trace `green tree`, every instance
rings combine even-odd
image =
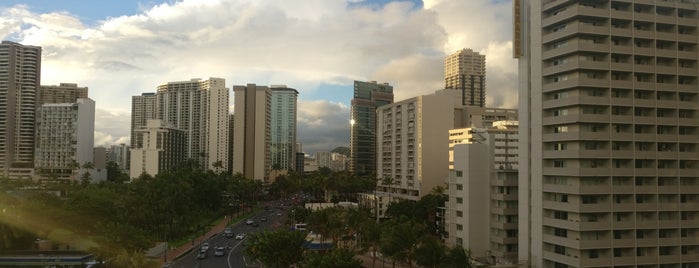
[[[423,236],[418,246],[415,251],[415,259],[417,263],[421,267],[431,267],[436,268],[441,266],[443,262],[446,257],[446,250],[443,244],[436,237],[432,236]]]
[[[415,251],[420,240],[424,234],[425,228],[423,224],[404,217],[392,220],[383,226],[383,233],[380,239],[380,252],[395,261],[407,263],[410,268],[415,256]]]
[[[303,260],[304,246],[306,242],[306,233],[304,232],[280,229],[275,231],[266,231],[252,234],[245,242],[246,244],[245,254],[250,257],[256,259],[266,266],[276,268],[283,268],[290,267],[297,264]]]
[[[450,249],[447,254],[443,267],[454,268],[469,268],[473,267],[471,259],[471,251],[460,246],[455,247]]]
[[[355,257],[355,252],[348,249],[338,248],[324,254],[320,252],[316,251],[312,251],[306,252],[304,259],[300,267],[307,268],[358,268],[362,267],[360,260]]]
[[[107,181],[112,182],[120,183],[124,182],[128,180],[128,175],[121,171],[121,169],[118,165],[118,164],[112,161],[110,161],[106,163]]]

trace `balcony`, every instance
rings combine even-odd
[[[634,247],[635,245],[635,239],[631,238],[627,238],[629,239],[613,239],[612,242],[613,247]]]
[[[613,203],[613,211],[633,211],[635,210],[635,206],[634,203],[628,202],[624,202],[620,203]],[[618,224],[616,223],[613,225],[617,226]]]
[[[659,242],[660,245],[666,246],[679,245],[680,243],[680,237],[669,237],[667,238],[659,238],[658,242]]]
[[[689,34],[678,34],[677,37],[677,41],[679,42],[683,42],[696,44],[699,41],[696,36]]]
[[[660,220],[658,221],[659,225],[659,228],[680,228],[680,224],[678,220]]]
[[[658,246],[658,239],[656,238],[637,238],[636,241],[637,246],[644,247],[653,247]]]
[[[606,202],[600,202],[602,203],[590,204],[580,204],[580,212],[606,212],[611,211],[611,207],[610,203]]]

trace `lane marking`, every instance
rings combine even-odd
[[[244,237],[240,242],[238,242],[235,246],[231,248],[227,257],[227,263],[229,268],[232,268],[230,260],[231,255],[234,250],[241,244],[242,244],[245,239]]]

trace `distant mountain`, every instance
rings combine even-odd
[[[350,149],[348,147],[340,146],[335,148],[330,152],[337,153],[344,155],[348,157],[350,156]]]

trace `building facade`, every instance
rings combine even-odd
[[[40,107],[36,144],[35,167],[37,175],[43,178],[65,179],[78,180],[94,165],[94,132],[95,102],[88,98],[82,98],[73,103],[50,103],[44,104]]]
[[[234,149],[233,156],[235,160],[233,163],[233,173],[241,173],[247,178],[265,182],[269,182],[268,174],[271,168],[269,145],[271,138],[270,128],[271,120],[271,102],[272,94],[270,89],[266,86],[258,86],[254,84],[233,86],[235,106],[234,119],[235,124],[234,129]]]
[[[58,85],[40,85],[40,104],[51,103],[76,103],[79,98],[88,98],[88,87],[78,87],[78,85],[74,83],[61,83]]]
[[[294,89],[283,86],[270,86],[271,95],[270,112],[271,113],[270,130],[270,160],[273,169],[285,170],[293,170],[295,167],[297,126],[296,128],[297,116],[297,101],[298,91]]]
[[[484,107],[485,105],[486,83],[486,70],[485,55],[482,55],[470,49],[465,48],[450,55],[445,59],[444,66],[445,88],[450,89],[461,90],[463,99],[462,105]]]
[[[450,159],[453,163],[449,178],[449,199],[447,203],[446,224],[449,235],[447,241],[448,246],[460,245],[472,249],[472,256],[492,265],[514,265],[518,263],[518,191],[517,184],[518,150],[519,145],[517,121],[495,121],[490,128],[467,128],[450,130]]]
[[[374,81],[370,82],[354,81],[354,96],[351,102],[350,121],[351,125],[350,142],[350,172],[358,176],[371,175],[376,171],[376,138],[377,134],[376,129],[376,108],[393,102],[393,87],[386,83],[379,84]]]
[[[137,146],[131,148],[130,178],[137,178],[144,174],[154,176],[161,172],[174,169],[179,165],[186,161],[187,135],[185,131],[176,128],[170,124],[161,120],[153,119],[149,119],[145,127],[140,128],[135,131],[135,135],[141,136],[138,140]]]
[[[452,90],[440,90],[433,94],[420,96],[379,107],[376,112],[377,118],[377,149],[378,160],[376,173],[378,178],[377,191],[385,193],[393,199],[417,200],[431,191],[436,186],[444,186],[448,176],[448,170],[449,130],[453,128],[454,108],[460,105],[460,92]],[[384,184],[384,178],[389,178],[393,183]]]
[[[0,44],[0,70],[0,119],[0,176],[7,177],[17,177],[30,178],[33,172],[36,125],[36,113],[39,106],[38,91],[40,84],[41,62],[41,47],[33,46],[25,46],[14,42],[4,41]]]
[[[515,27],[514,54],[519,60],[520,145],[519,199],[519,257],[523,265],[536,267],[699,267],[699,120],[698,51],[698,2],[693,0],[663,1],[628,0],[575,1],[537,1],[515,0]]]
[[[121,170],[127,174],[129,173],[130,157],[130,146],[126,144],[123,143],[115,145],[112,145],[107,148],[107,162],[113,162],[117,164]]]
[[[132,148],[141,141],[136,140],[141,137],[134,134],[136,130],[146,126],[148,120],[157,118],[157,99],[155,93],[143,93],[139,96],[132,96],[131,115],[131,124],[130,147]]]
[[[222,171],[227,170],[228,158],[228,139],[229,89],[225,87],[225,80],[220,78],[209,78],[208,80],[194,79],[188,81],[170,82],[158,86],[156,96],[157,101],[156,106],[157,118],[171,125],[175,128],[185,131],[187,137],[186,158],[194,161],[206,170]]]

